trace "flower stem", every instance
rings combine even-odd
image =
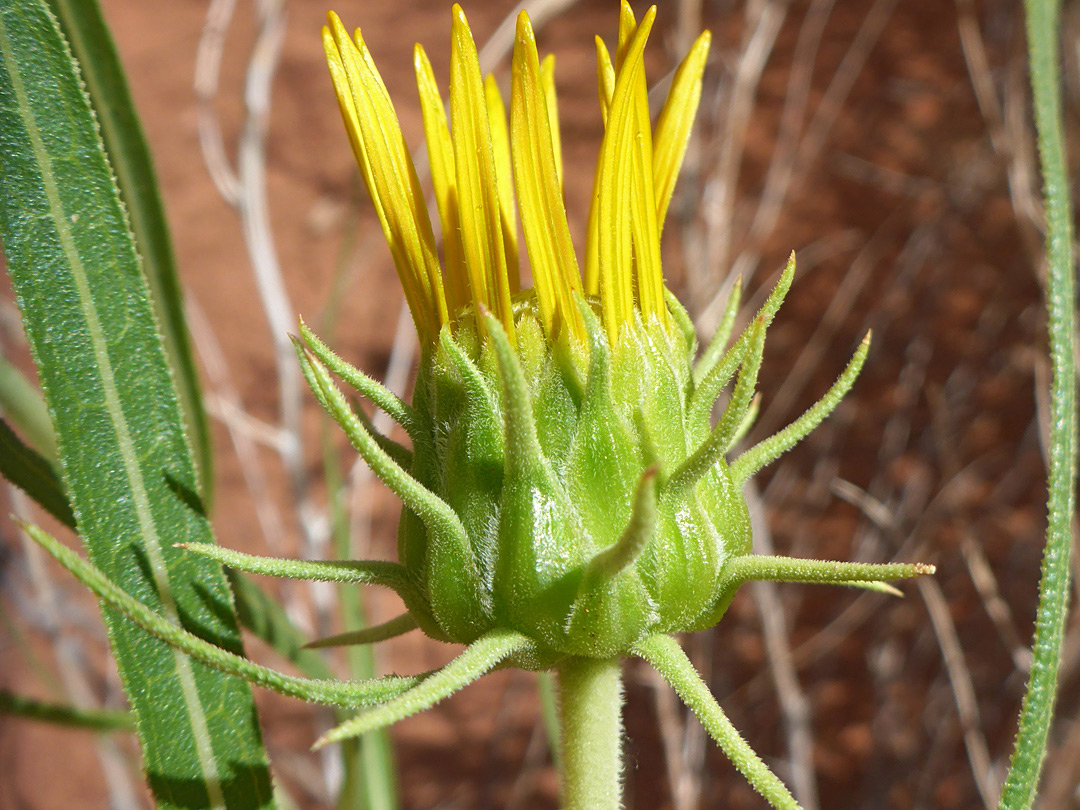
[[[562,728],[562,805],[565,810],[618,810],[621,806],[622,725],[621,712],[623,694],[619,659],[571,658],[559,666],[557,672]]]

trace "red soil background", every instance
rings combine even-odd
[[[776,552],[838,558],[925,560],[940,566],[932,585],[903,585],[905,600],[783,585],[772,615],[787,629],[779,651],[764,641],[759,600],[747,589],[718,628],[686,643],[735,724],[784,779],[792,779],[792,721],[804,709],[813,744],[801,761],[812,766],[823,808],[973,808],[983,806],[1005,770],[1024,679],[1022,646],[1029,641],[1045,518],[1040,438],[1047,418],[1034,397],[1046,380],[1039,262],[1039,217],[1019,14],[1006,2],[724,2],[703,3],[699,14],[715,35],[695,147],[664,235],[668,283],[695,315],[704,312],[740,252],[759,256],[746,311],[768,287],[789,250],[799,250],[801,277],[770,335],[760,389],[765,397],[756,439],[788,422],[828,386],[868,326],[876,331],[869,362],[852,396],[822,430],[759,479]],[[380,377],[390,356],[401,295],[365,195],[355,195],[355,175],[317,37],[325,3],[293,0],[273,89],[266,153],[269,210],[284,277],[295,310],[314,322],[327,305],[346,232],[358,234],[345,259],[348,283],[332,343],[353,363]],[[277,420],[276,369],[238,217],[215,190],[200,152],[192,77],[208,4],[202,0],[104,0],[155,159],[184,285],[222,345],[230,379],[250,416],[271,424]],[[557,783],[541,742],[533,675],[502,672],[393,730],[404,807],[554,807]],[[695,807],[671,791],[671,772],[698,782],[701,808],[765,806],[710,743],[686,772],[664,755],[663,735],[680,743],[684,720],[646,670],[630,664],[627,671],[627,807]],[[618,16],[614,0],[581,0],[539,29],[540,50],[556,52],[570,222],[580,246],[601,126],[595,91],[593,34],[613,40]],[[0,718],[0,810],[107,807],[109,794],[91,735]],[[421,144],[410,46],[420,40],[445,82],[451,16],[444,0],[341,1],[336,8],[349,26],[361,24],[413,146]],[[34,613],[28,583],[35,562],[10,524],[2,525],[4,627],[0,627],[0,687],[55,698],[28,649],[53,668],[69,665],[49,617]],[[323,715],[300,703],[260,693],[258,699],[276,774],[302,807],[329,807],[315,758],[307,753]],[[1080,808],[1080,724],[1077,720],[1078,624],[1073,616],[1042,808]],[[220,420],[214,420],[218,481],[214,523],[221,543],[253,551],[265,549],[239,463]],[[92,604],[64,574],[47,567],[96,703],[121,701]],[[252,4],[242,3],[229,30],[216,109],[231,159],[243,119],[243,80],[255,34]],[[723,168],[738,102],[729,93],[758,14],[779,14],[777,39],[749,101],[737,172]],[[752,230],[772,162],[784,151],[783,117],[794,77],[805,77],[809,112],[798,131],[792,183],[771,229]],[[668,72],[687,42],[679,26],[696,4],[663,2],[648,56],[652,81]],[[386,671],[412,671],[444,662],[454,651],[413,635],[391,643],[379,662]],[[300,528],[276,454],[260,451],[284,522],[288,553],[298,553]],[[383,491],[372,505],[372,556],[392,556],[395,509]],[[513,8],[505,1],[466,7],[477,40],[483,42]],[[314,403],[305,399],[310,473],[320,478]],[[11,308],[6,305],[2,346],[25,365]],[[776,670],[796,675],[801,691],[780,702],[773,682]],[[808,62],[799,39],[824,9],[827,13]],[[373,595],[372,619],[394,615],[394,600]],[[137,757],[133,741],[119,737],[120,760]],[[252,655],[279,666],[276,656],[252,642]],[[723,201],[724,179],[735,178],[733,203]],[[150,804],[140,786],[134,807]],[[1070,101],[1077,77],[1069,61]],[[304,616],[306,591],[294,592]],[[496,72],[507,86],[507,61]]]

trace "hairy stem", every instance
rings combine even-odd
[[[572,657],[558,667],[557,676],[560,703],[562,760],[562,804],[565,810],[618,810],[621,806],[621,738],[622,734],[621,711],[623,692],[618,658],[603,660]]]
[[[1053,718],[1061,660],[1063,632],[1068,612],[1072,526],[1076,505],[1077,449],[1076,363],[1074,354],[1075,328],[1075,291],[1072,224],[1073,214],[1069,193],[1070,175],[1064,140],[1059,64],[1061,2],[1054,0],[1028,0],[1025,4],[1034,111],[1046,202],[1048,275],[1047,282],[1047,304],[1050,356],[1052,368],[1048,487],[1048,516],[1031,671],[1021,711],[1014,751],[999,805],[1002,810],[1027,810],[1035,800]]]

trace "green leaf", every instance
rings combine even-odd
[[[63,485],[54,468],[46,459],[21,441],[4,420],[0,419],[0,475],[23,491],[62,523],[70,528],[75,528],[75,519],[65,493]]]
[[[32,383],[13,365],[0,354],[0,410],[22,434],[29,446],[46,458],[50,462],[55,462],[57,458],[57,450],[55,436],[47,410],[40,394]]]
[[[163,341],[167,359],[173,374],[185,425],[193,447],[204,503],[212,503],[213,483],[212,441],[184,316],[182,291],[178,280],[169,232],[151,157],[117,53],[97,0],[47,0],[77,61],[127,213]]]
[[[80,709],[76,707],[44,702],[0,689],[0,715],[12,715],[32,720],[70,727],[98,731],[134,731],[134,721],[130,712],[119,710]]]
[[[162,616],[164,620],[236,653],[243,651],[228,586],[219,566],[171,548],[176,541],[211,542],[213,537],[198,496],[198,479],[183,429],[180,410],[125,214],[79,76],[56,23],[40,0],[0,4],[0,235],[38,374],[55,427],[65,485],[90,557],[118,587]],[[150,787],[160,808],[272,808],[269,773],[249,685],[195,662],[104,609],[105,620],[125,690],[135,712]]]
[[[295,625],[278,602],[271,597],[256,583],[238,572],[227,570],[226,574],[235,597],[237,615],[240,625],[296,666],[311,678],[330,679],[334,674],[321,655],[304,648],[309,640]],[[75,531],[75,520],[63,484],[53,464],[21,440],[4,420],[0,418],[0,474],[23,491],[64,525]],[[46,421],[49,437],[53,436],[52,427],[39,394],[31,390]],[[3,374],[3,359],[0,357],[0,378]],[[350,586],[349,593],[357,590]]]
[[[1048,275],[1047,280],[1048,331],[1052,371],[1048,487],[1048,519],[1039,595],[1031,671],[1021,711],[1015,747],[999,805],[1004,810],[1024,810],[1031,807],[1036,796],[1056,700],[1064,630],[1070,593],[1070,562],[1077,479],[1077,423],[1075,341],[1075,290],[1070,175],[1064,145],[1060,71],[1060,0],[1028,0],[1025,4],[1033,103],[1046,202]]]

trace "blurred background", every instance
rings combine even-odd
[[[1008,0],[664,0],[646,57],[658,110],[672,71],[702,27],[714,36],[695,133],[664,234],[664,273],[707,339],[738,274],[748,289],[741,321],[761,303],[791,249],[799,256],[795,287],[770,332],[760,387],[764,400],[751,443],[791,421],[829,386],[868,328],[875,338],[863,376],[837,413],[799,448],[757,478],[752,493],[759,551],[842,559],[926,561],[938,565],[938,576],[902,585],[905,598],[790,585],[746,587],[716,630],[685,639],[687,649],[736,726],[810,810],[821,808],[988,808],[996,805],[1026,674],[1044,526],[1043,441],[1046,423],[1041,205],[1019,8]],[[349,361],[406,393],[417,349],[390,257],[352,161],[318,39],[327,0],[103,1],[154,156],[168,214],[216,444],[217,490],[212,514],[220,543],[243,550],[287,556],[331,557],[332,503],[341,503],[354,556],[393,557],[397,506],[317,413],[284,339],[301,314]],[[553,808],[558,796],[532,673],[498,673],[391,731],[404,808]],[[29,548],[5,516],[0,533],[0,686],[45,698],[113,708],[125,705],[95,604],[71,578]],[[615,41],[616,0],[477,1],[465,7],[486,68],[507,88],[514,16],[529,8],[542,52],[555,52],[568,216],[580,251],[602,125],[596,91],[594,35]],[[627,665],[627,806],[639,808],[760,808],[763,804],[651,671]],[[0,810],[149,807],[133,740],[0,718]],[[411,46],[422,41],[443,84],[448,78],[450,9],[446,0],[336,0],[346,27],[361,25],[416,155],[423,155]],[[317,708],[258,691],[261,716],[277,779],[302,809],[332,807],[340,772],[336,759],[307,752],[330,718]],[[1039,807],[1080,808],[1080,626],[1075,608],[1067,632],[1059,708]],[[318,636],[344,629],[334,589],[265,581],[304,630]],[[456,651],[412,633],[379,648],[379,670],[409,672],[440,665]],[[26,372],[31,370],[7,280],[0,296],[0,352]],[[1066,104],[1077,109],[1080,4],[1066,5]],[[368,620],[382,622],[400,609],[392,597],[374,590],[364,596]],[[4,488],[0,513],[33,514],[21,494]],[[285,668],[272,650],[251,641],[252,657]]]

